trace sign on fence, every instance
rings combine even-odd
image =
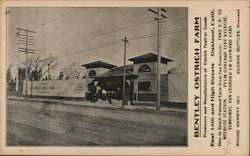
[[[32,81],[34,82],[28,81],[28,95],[37,96],[46,96],[65,97],[80,97],[84,98],[85,96],[85,80],[83,79],[79,80],[55,80],[37,81]],[[25,84],[24,82],[23,93],[25,93]]]

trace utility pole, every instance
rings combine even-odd
[[[26,29],[20,28],[16,28],[17,30],[16,36],[18,40],[18,52],[22,52],[26,53],[26,59],[25,76],[25,99],[29,98],[28,97],[27,93],[28,85],[28,54],[31,53],[29,54],[34,54],[35,52],[36,51],[28,47],[30,46],[34,46],[35,42],[34,41],[34,36],[32,36],[32,34],[37,32]],[[24,46],[21,46],[22,45]]]
[[[50,63],[48,63],[48,81],[50,78]]]
[[[161,58],[161,54],[160,49],[161,43],[160,45],[161,41],[160,34],[161,30],[160,23],[162,19],[166,19],[167,17],[163,14],[167,12],[165,9],[161,8],[157,8],[157,11],[150,9],[147,10],[157,15],[158,16],[153,18],[157,21],[157,73],[156,71],[157,75],[157,97],[156,110],[159,110],[161,105],[160,106],[160,102],[161,86],[160,88],[161,84],[161,77],[160,72]]]
[[[122,108],[124,108],[125,102],[125,93],[126,89],[125,91],[126,83],[126,77],[125,72],[126,74],[126,67],[125,69],[126,63],[126,47],[127,43],[129,43],[126,37],[123,39],[121,40],[124,41],[124,59],[123,74],[123,89],[122,104]]]
[[[71,80],[73,76],[72,75],[72,65],[70,65],[70,78]]]

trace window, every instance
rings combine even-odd
[[[89,77],[97,76],[96,75],[96,71],[95,70],[91,70],[89,73]]]
[[[145,64],[145,65],[140,66],[139,71],[138,69],[138,73],[151,72],[151,70],[149,66]]]
[[[138,82],[138,90],[141,91],[151,91],[151,83],[149,82]]]

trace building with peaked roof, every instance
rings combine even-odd
[[[97,61],[81,65],[84,66],[86,68],[85,73],[86,71],[85,75],[85,79],[86,85],[85,83],[86,93],[86,97],[88,97],[89,91],[88,85],[95,79],[95,77],[109,71],[111,69],[117,66],[115,66],[115,65],[107,63],[103,61],[99,60],[100,61]]]
[[[110,101],[110,97],[121,100],[123,91],[123,83],[124,67],[126,80],[125,85],[125,101],[130,101],[131,103],[154,104],[156,103],[157,93],[157,55],[151,53],[140,56],[134,57],[130,59],[134,63],[129,65],[119,67],[102,61],[97,61],[83,65],[86,69],[85,78],[80,80],[49,80],[45,82],[39,81],[33,82],[29,82],[28,95],[36,97],[55,98],[64,99],[68,98],[79,99],[94,99],[89,97],[102,97],[102,89],[106,89],[106,95]],[[168,72],[167,64],[173,60],[162,57],[160,66],[161,82],[161,103],[162,105],[186,107],[187,99],[187,73],[178,73]],[[24,86],[22,89],[24,94]],[[97,96],[94,93],[98,92]]]
[[[157,55],[153,53],[148,53],[143,55],[135,57],[128,59],[134,63],[125,66],[126,73],[125,71],[126,83],[126,91],[130,93],[130,97],[129,97],[131,101],[148,101],[155,102],[157,95]],[[123,76],[123,72],[124,66],[118,67],[101,61],[98,61],[82,65],[86,67],[86,79],[87,85],[93,81],[98,82],[96,83],[102,87],[100,88],[105,88],[105,90],[110,91],[116,94],[117,90],[122,91]],[[168,70],[167,66],[169,62],[173,62],[173,60],[163,57],[161,57],[160,71],[161,77],[161,98],[162,102],[169,102],[169,97],[170,95],[174,97],[173,102],[182,103],[186,103],[186,95],[179,95],[182,94],[186,94],[186,90],[183,92],[179,93],[178,88],[172,86],[171,92],[169,89],[173,83],[169,81],[171,77],[173,80],[176,76],[170,76],[169,78]],[[181,89],[186,87],[183,86],[186,82],[186,75],[178,75],[177,79],[183,81],[182,86],[177,86]],[[121,95],[119,96],[114,96],[113,98],[121,99]],[[176,91],[178,93],[172,93]]]
[[[97,61],[89,63],[82,65],[83,66],[86,68],[86,78],[92,78],[98,75],[102,74],[115,67],[117,66],[104,62],[99,60],[100,61]]]

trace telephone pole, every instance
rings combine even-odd
[[[22,52],[26,53],[26,59],[25,76],[25,99],[29,98],[28,97],[27,93],[28,83],[28,54],[31,53],[29,54],[34,54],[35,52],[36,51],[28,47],[30,46],[34,46],[35,43],[34,40],[35,39],[34,36],[31,35],[37,32],[26,29],[20,28],[16,28],[17,30],[16,36],[18,40],[18,52]]]
[[[123,74],[123,89],[122,104],[122,108],[124,108],[125,102],[125,93],[126,89],[125,91],[126,87],[126,74],[125,76],[126,70],[126,66],[125,68],[126,64],[126,47],[127,43],[129,43],[126,37],[123,39],[121,40],[124,41],[124,59]]]
[[[50,63],[48,63],[48,80],[50,80]]]
[[[158,16],[153,18],[157,21],[157,73],[156,71],[157,75],[157,97],[156,110],[159,110],[161,105],[160,106],[160,102],[161,86],[160,88],[161,82],[160,68],[161,62],[161,54],[160,49],[161,43],[160,45],[161,41],[160,34],[161,30],[160,23],[162,19],[166,19],[167,17],[163,14],[167,12],[165,9],[161,8],[157,8],[157,11],[150,9],[147,10],[153,13]]]

